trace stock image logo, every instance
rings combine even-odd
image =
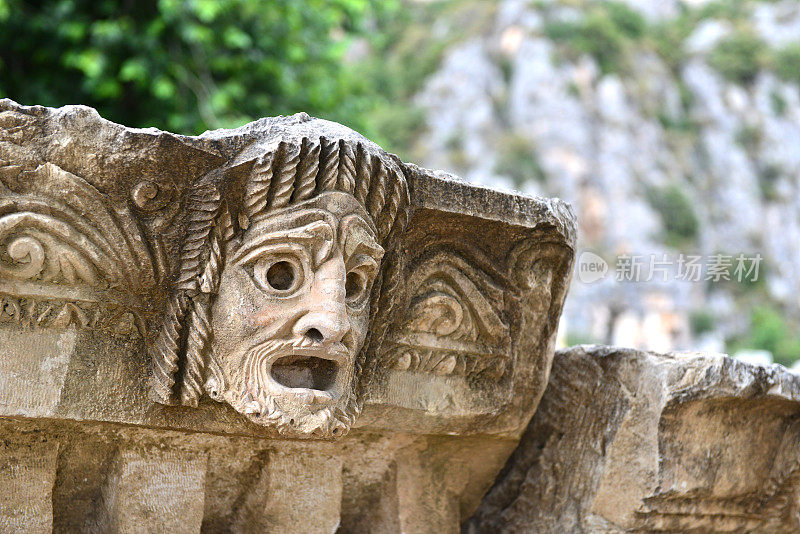
[[[603,279],[608,273],[609,269],[609,265],[601,256],[589,251],[585,251],[581,253],[577,266],[578,271],[577,275],[579,280],[583,283],[592,283]]]
[[[684,254],[662,254],[622,254],[615,256],[612,276],[618,282],[702,282],[720,283],[728,281],[745,282],[753,282],[758,281],[763,258],[760,253],[746,255],[742,253],[736,255],[716,254],[706,255]],[[608,262],[596,253],[583,250],[576,265],[578,281],[588,284],[602,280],[610,274],[611,268]]]

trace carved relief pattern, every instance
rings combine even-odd
[[[30,116],[12,111],[2,111],[0,114],[0,141],[11,143],[17,145],[23,145],[26,136],[40,134],[40,130],[37,126],[35,119]]]
[[[659,494],[645,499],[642,507],[637,512],[637,518],[641,527],[663,531],[679,531],[689,524],[698,531],[755,532],[797,532],[800,527],[800,461],[797,454],[797,444],[800,433],[800,425],[796,421],[787,427],[775,454],[772,467],[765,481],[760,484],[756,490],[733,495],[684,495],[671,493]],[[766,442],[763,454],[768,455],[769,446]]]
[[[796,532],[800,524],[797,501],[800,470],[792,472],[792,477],[778,481],[770,481],[771,488],[766,492],[751,493],[732,497],[654,497],[646,500],[643,509],[637,512],[637,518],[641,526],[649,531],[672,532],[684,530],[686,525],[690,525],[698,531],[753,532]]]
[[[82,328],[102,327],[114,331],[118,329],[119,315],[115,308],[123,308],[137,315],[143,304],[140,295],[155,287],[155,271],[152,258],[131,214],[125,209],[114,209],[108,199],[87,181],[46,162],[30,172],[8,165],[0,175],[0,261],[0,290],[4,295],[5,315],[30,326],[60,326],[75,325]],[[137,331],[144,325],[139,321],[140,325],[132,328]],[[14,192],[12,186],[25,193]],[[122,331],[133,331],[125,326]]]
[[[152,378],[151,400],[170,405],[198,406],[203,395],[228,404],[252,422],[271,428],[271,436],[329,438],[346,433],[371,395],[370,387],[385,378],[379,367],[386,365],[412,373],[469,378],[468,385],[431,376],[411,378],[435,386],[413,403],[423,405],[438,387],[456,408],[477,418],[498,405],[479,406],[486,397],[472,379],[504,378],[495,397],[511,397],[518,331],[517,288],[507,270],[508,243],[460,242],[436,226],[427,236],[437,249],[422,250],[410,239],[442,219],[464,222],[459,236],[481,227],[492,240],[496,221],[484,221],[475,205],[438,207],[445,178],[405,163],[345,127],[303,116],[264,119],[235,132],[217,131],[195,138],[153,131],[127,130],[82,107],[58,112],[3,104],[23,112],[0,112],[0,318],[5,334],[21,335],[13,329],[67,328],[142,339]],[[406,231],[412,207],[408,187],[414,188],[417,208],[434,212],[433,219]],[[327,233],[309,237],[308,219],[320,216]],[[251,247],[264,257],[239,258],[242,247]],[[315,257],[316,241],[327,243],[332,252]],[[259,362],[255,373],[244,373],[246,358]],[[516,239],[527,231],[521,226],[510,233]],[[451,239],[460,253],[444,246]]]
[[[111,287],[125,289],[153,287],[154,276],[152,260],[129,214],[111,212],[105,198],[86,181],[47,162],[32,172],[31,188],[33,195],[8,194],[0,200],[0,275],[9,278],[64,284],[83,284],[102,288]],[[66,202],[61,202],[42,191],[36,191],[39,184],[64,194]]]
[[[135,185],[131,192],[131,196],[136,206],[144,212],[154,212],[162,209],[168,205],[173,198],[173,192],[149,180],[144,180]]]
[[[391,366],[398,370],[433,373],[439,375],[451,375],[468,376],[483,373],[495,379],[503,375],[510,357],[510,328],[501,318],[502,289],[484,273],[456,254],[439,253],[421,263],[410,275],[408,288],[411,299],[400,328],[388,341],[386,355]]]
[[[102,331],[107,334],[129,337],[141,337],[145,330],[145,324],[142,318],[120,306],[94,303],[36,299],[6,295],[0,295],[0,324],[7,323],[28,327],[65,328],[74,327],[80,330]]]

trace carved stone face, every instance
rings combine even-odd
[[[383,250],[376,240],[374,227],[369,217],[354,197],[346,193],[330,192],[294,206],[270,214],[247,228],[241,242],[233,245],[221,276],[219,292],[212,310],[213,350],[225,384],[210,380],[206,387],[212,397],[225,401],[256,423],[275,427],[285,435],[335,436],[347,431],[354,406],[355,362],[367,334],[371,288],[379,270]]]

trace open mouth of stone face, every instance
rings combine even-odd
[[[339,369],[339,364],[332,360],[313,356],[299,355],[291,355],[280,358],[271,364],[271,376],[277,383],[287,388],[303,388],[324,391],[328,391],[334,386]]]

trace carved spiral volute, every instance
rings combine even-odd
[[[106,196],[85,180],[47,162],[18,178],[26,187],[17,186],[19,191],[0,196],[0,279],[62,285],[89,286],[101,289],[109,287],[130,292],[153,285],[153,262],[142,237],[128,212],[113,205]]]
[[[0,323],[12,322],[25,326],[56,328],[74,327],[128,337],[147,330],[140,296],[155,286],[154,264],[145,240],[128,206],[119,206],[85,179],[46,162],[34,170],[20,171],[7,183],[0,174],[0,315]],[[142,198],[157,199],[158,193],[145,188],[141,193]]]
[[[45,253],[44,248],[40,241],[34,237],[30,236],[21,236],[11,239],[7,245],[6,250],[11,264],[10,268],[3,266],[3,274],[18,278],[27,279],[36,277],[42,270],[44,266]]]
[[[465,310],[465,305],[457,295],[446,292],[447,287],[435,280],[431,285],[430,291],[423,293],[417,297],[410,311],[411,319],[408,326],[415,331],[430,333],[439,336],[451,336],[459,338],[474,337],[474,328],[469,310]]]
[[[99,279],[96,264],[103,260],[103,253],[75,229],[65,222],[41,213],[19,212],[0,216],[0,276],[24,280],[37,280],[45,282],[98,284]]]

